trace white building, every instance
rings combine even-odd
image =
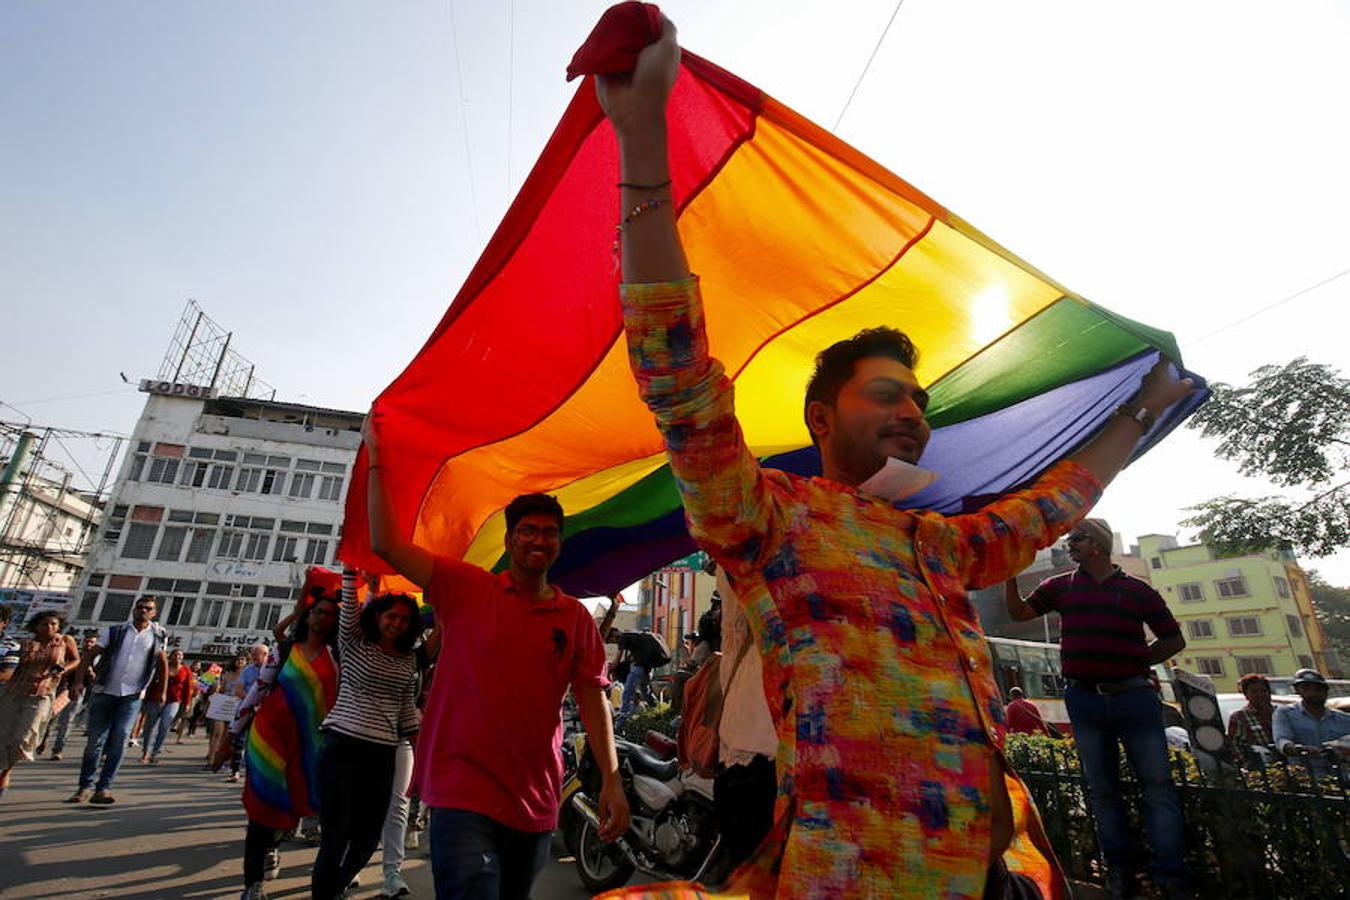
[[[9,491],[0,497],[0,588],[13,588],[28,591],[66,592],[72,589],[78,580],[92,533],[98,522],[99,508],[93,495],[72,488],[69,475],[59,480],[34,473],[20,472],[14,480]],[[0,459],[0,469],[9,461]]]
[[[159,620],[190,657],[221,657],[259,640],[271,642],[270,629],[291,610],[297,588],[309,563],[333,566],[351,467],[359,444],[363,414],[273,401],[210,397],[207,389],[148,381],[141,386],[149,395],[137,424],[79,588],[74,625],[91,628],[127,620],[136,597],[151,593],[161,598]]]

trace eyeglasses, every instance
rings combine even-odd
[[[1066,542],[1078,542],[1088,540],[1087,535],[1075,533],[1067,535]]]
[[[550,526],[541,528],[531,524],[519,524],[515,529],[515,535],[519,538],[526,540],[542,539],[546,541],[556,541],[560,539],[561,533],[557,527]]]

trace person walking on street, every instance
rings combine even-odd
[[[228,758],[231,764],[231,772],[227,779],[236,783],[239,779],[239,756],[235,749],[233,736],[229,731],[229,724],[233,721],[239,705],[246,693],[243,687],[242,674],[248,663],[248,654],[241,652],[235,655],[226,669],[219,676],[206,694],[207,710],[206,717],[210,725],[206,770],[217,772]]]
[[[115,802],[111,789],[125,751],[128,733],[138,714],[146,688],[158,670],[162,678],[167,668],[165,649],[167,636],[163,628],[153,621],[157,613],[157,598],[146,594],[135,601],[131,621],[102,629],[86,667],[94,667],[95,674],[88,714],[88,737],[76,791],[65,801],[71,803],[90,802],[104,806]]]
[[[319,803],[319,765],[324,739],[320,726],[336,700],[338,680],[336,649],[339,599],[333,585],[320,585],[312,573],[298,603],[293,633],[278,643],[266,659],[233,724],[251,720],[246,730],[250,762],[242,798],[248,818],[243,868],[245,886],[240,900],[260,900],[265,897],[262,884],[280,871],[279,845],[284,835],[297,827],[303,816],[316,814]]]
[[[19,646],[19,661],[9,681],[0,687],[0,797],[7,791],[13,767],[20,761],[31,761],[48,721],[57,689],[67,674],[76,670],[80,664],[80,654],[73,638],[61,633],[63,621],[59,613],[49,610],[37,613],[27,625],[33,637]]]
[[[49,720],[46,738],[36,751],[38,755],[46,751],[49,741],[51,745],[51,761],[62,761],[69,729],[85,714],[90,693],[89,688],[92,684],[93,674],[84,665],[68,671],[64,684],[69,700],[60,711]],[[92,652],[98,638],[92,635],[84,638],[79,650],[82,659],[87,658]],[[59,696],[62,688],[56,689]]]
[[[178,648],[170,653],[165,678],[153,680],[148,688],[145,703],[145,723],[143,731],[141,763],[157,764],[166,737],[181,709],[190,701],[195,686],[191,670],[184,663],[184,652]]]
[[[507,569],[499,574],[425,549],[401,534],[382,475],[377,419],[368,419],[365,430],[371,548],[398,572],[423,588],[439,625],[441,646],[414,761],[414,788],[429,809],[432,865],[438,898],[525,899],[547,860],[551,834],[558,824],[561,782],[562,704],[568,688],[572,688],[602,781],[599,800],[599,837],[611,842],[628,830],[629,818],[613,735],[613,720],[606,693],[606,655],[597,625],[586,607],[548,581],[548,572],[560,554],[564,516],[557,498],[534,493],[515,497],[504,510]]]
[[[9,628],[12,621],[13,611],[9,605],[0,604],[0,686],[10,680],[19,664],[23,640],[18,636],[9,633]]]
[[[1153,854],[1153,880],[1167,897],[1189,897],[1183,820],[1179,795],[1171,779],[1160,694],[1150,678],[1152,666],[1166,661],[1185,648],[1184,636],[1161,595],[1146,582],[1128,575],[1111,562],[1113,532],[1103,519],[1083,519],[1067,536],[1069,555],[1078,565],[1075,570],[1046,579],[1024,600],[1013,577],[1004,582],[1007,610],[1014,621],[1026,621],[1055,610],[1061,614],[1061,665],[1067,684],[1065,701],[1083,771],[1113,899],[1132,897],[1137,893],[1138,866],[1120,783],[1119,745],[1143,791],[1143,820]],[[1146,640],[1144,626],[1155,635],[1153,643]]]
[[[339,621],[340,687],[333,707],[323,722],[325,745],[320,762],[320,848],[314,864],[311,889],[314,900],[328,900],[341,894],[374,854],[388,809],[399,745],[417,732],[420,720],[415,701],[417,664],[413,649],[423,630],[417,602],[405,594],[386,594],[370,599],[358,609],[355,572],[344,568]]]

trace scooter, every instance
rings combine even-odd
[[[577,769],[563,787],[560,823],[564,843],[574,858],[579,878],[588,891],[603,892],[625,884],[638,869],[658,880],[700,880],[712,868],[722,843],[715,826],[712,780],[681,769],[670,739],[649,732],[649,742],[664,741],[661,751],[616,739],[620,773],[632,817],[628,832],[609,845],[599,839],[598,799],[601,785],[600,771],[587,747],[584,732],[572,737]]]

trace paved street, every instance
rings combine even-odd
[[[242,887],[241,867],[245,823],[238,786],[200,770],[206,746],[201,737],[171,749],[158,767],[141,766],[137,749],[130,748],[114,790],[118,802],[110,807],[72,806],[61,803],[75,788],[84,735],[74,735],[63,762],[40,761],[15,768],[12,788],[0,803],[0,895],[4,900],[110,898],[236,898]],[[266,886],[273,898],[308,898],[309,870],[317,849],[293,842],[282,846],[282,877]],[[559,861],[562,846],[555,840],[555,853],[532,894],[538,900],[586,898],[570,861]],[[417,898],[433,897],[429,860],[425,848],[410,851],[403,871]],[[360,898],[379,896],[381,877],[378,853],[361,876]]]

